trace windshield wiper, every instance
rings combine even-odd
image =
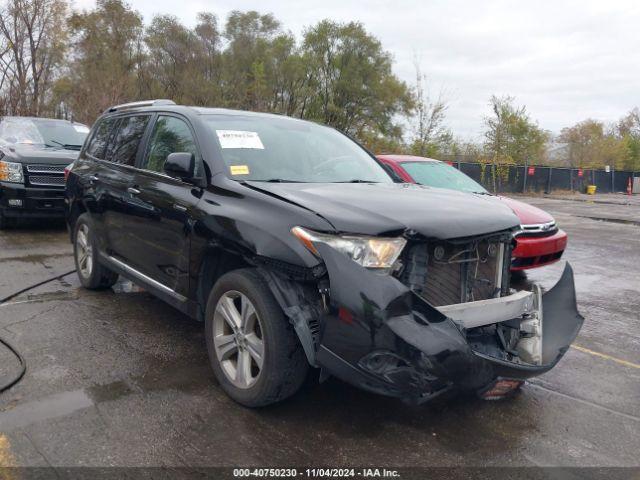
[[[248,180],[251,181],[261,182],[276,183],[306,183],[300,181],[287,179],[275,178],[271,178],[273,179],[257,180]]]
[[[80,150],[82,146],[83,145],[70,144],[66,144],[50,138],[50,142],[52,142],[66,149],[73,150]],[[47,146],[52,147],[52,145],[44,144]]]
[[[304,181],[287,179],[277,178],[272,178],[270,179],[257,180],[255,179],[247,179],[246,181],[260,182],[275,183],[325,183],[323,182],[308,182]],[[327,182],[326,183],[377,183],[381,183],[379,182],[359,179],[353,179],[355,180],[343,181],[331,182]]]
[[[354,179],[346,181],[331,182],[334,183],[381,183],[379,182],[370,180],[358,179]]]

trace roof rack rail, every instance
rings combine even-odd
[[[132,102],[122,104],[113,106],[107,109],[105,113],[110,112],[149,106],[177,105],[174,101],[167,99],[157,99],[153,100],[148,100]]]

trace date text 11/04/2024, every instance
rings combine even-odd
[[[244,468],[233,470],[233,476],[237,478],[247,477],[270,478],[284,477],[329,478],[351,478],[355,477],[370,478],[397,478],[401,476],[397,470],[382,468],[364,468],[360,469],[350,468],[308,468],[301,470],[285,468]]]

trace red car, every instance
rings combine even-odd
[[[508,205],[520,219],[522,230],[516,237],[517,245],[513,252],[511,270],[516,271],[538,267],[558,261],[561,257],[567,245],[567,234],[562,230],[558,228],[554,219],[550,214],[536,207],[507,197],[496,196],[502,201]],[[404,155],[379,155],[378,159],[393,169],[396,174],[406,182],[422,184],[433,187],[450,189],[486,195],[491,194],[475,181],[449,164],[433,159],[421,157]]]

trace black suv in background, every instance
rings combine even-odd
[[[187,314],[203,321],[210,363],[223,389],[235,400],[247,406],[265,405],[286,398],[300,387],[311,365],[369,391],[420,402],[452,389],[475,390],[488,398],[500,397],[517,388],[524,379],[544,372],[556,365],[583,324],[576,307],[572,273],[568,265],[558,284],[548,292],[511,290],[509,272],[513,236],[520,223],[509,208],[489,197],[395,182],[372,155],[352,140],[329,127],[281,116],[247,112],[179,106],[165,100],[120,105],[109,109],[95,124],[67,179],[68,219],[80,282],[89,289],[110,288],[120,273]]]
[[[63,120],[25,117],[0,117],[0,230],[18,218],[64,217],[64,168],[76,159],[89,130],[86,125]]]

